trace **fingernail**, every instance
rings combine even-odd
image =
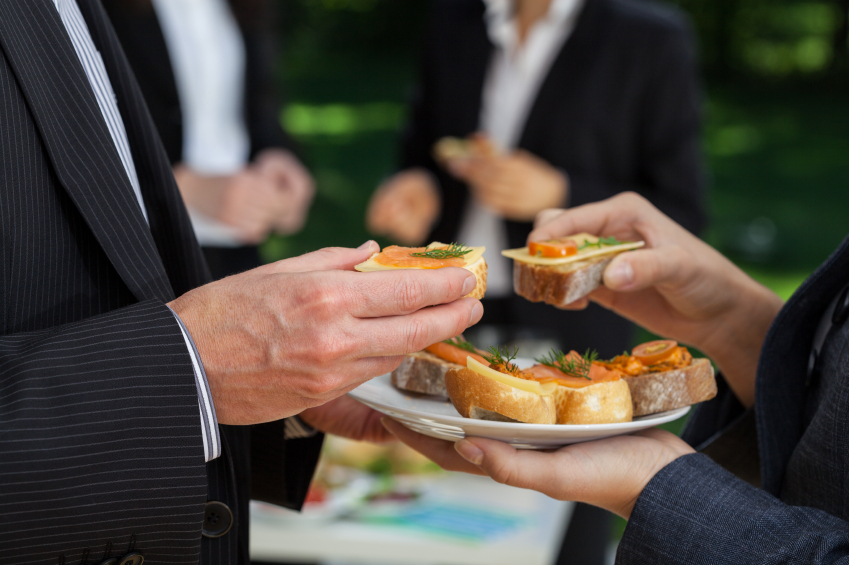
[[[625,261],[623,261],[611,266],[612,267],[605,273],[605,281],[608,286],[615,288],[623,288],[628,286],[634,282],[634,274],[633,269],[629,263]]]
[[[377,245],[375,241],[373,240],[369,240],[361,245],[356,249],[361,250],[365,250],[375,245]]]
[[[483,307],[481,303],[477,302],[473,307],[470,318],[470,325],[474,325],[482,318],[483,312]]]
[[[467,295],[473,291],[477,284],[477,280],[475,276],[471,275],[466,278],[464,282],[462,293],[463,297]]]
[[[472,443],[466,440],[461,440],[456,442],[454,447],[458,454],[466,460],[471,463],[478,466],[482,464],[484,457],[484,452]]]

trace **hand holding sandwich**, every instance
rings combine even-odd
[[[604,285],[591,293],[589,298],[655,333],[693,345],[703,351],[718,365],[738,399],[746,406],[754,404],[754,385],[758,356],[767,331],[782,305],[781,299],[749,277],[721,254],[685,230],[640,196],[633,193],[623,193],[607,200],[567,210],[546,210],[538,216],[536,228],[529,236],[529,241],[541,241],[580,232],[616,237],[623,240],[645,240],[645,248],[618,255],[604,271]],[[585,308],[587,299],[575,302],[573,308]]]
[[[251,270],[195,289],[169,304],[185,323],[196,344],[207,375],[219,423],[240,425],[265,422],[290,416],[335,399],[373,377],[393,370],[407,353],[418,351],[433,343],[458,335],[481,318],[482,308],[478,300],[463,297],[476,286],[476,278],[465,269],[401,270],[367,273],[352,272],[353,267],[379,250],[371,241],[359,249],[326,249]]]

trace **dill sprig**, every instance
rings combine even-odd
[[[477,353],[475,347],[461,336],[459,336],[443,341],[448,344],[462,349],[473,353]]]
[[[579,245],[578,248],[579,251],[593,247],[601,249],[602,245],[608,246],[619,245],[625,242],[623,242],[618,240],[616,237],[610,236],[611,237],[603,238],[605,237],[600,238],[595,242],[585,239],[583,244]]]
[[[451,243],[448,247],[443,249],[435,248],[433,249],[427,248],[422,252],[411,253],[410,255],[414,257],[421,257],[435,259],[441,259],[460,258],[467,254],[472,252],[472,249],[464,245],[456,243]]]
[[[514,347],[514,351],[511,355],[507,347],[501,348],[492,346],[487,349],[488,353],[482,356],[492,365],[504,367],[507,372],[512,373],[517,373],[521,371],[518,366],[511,362],[516,359],[518,352],[518,347]]]
[[[598,361],[598,353],[594,350],[587,349],[583,356],[576,359],[575,356],[567,355],[559,350],[551,350],[549,354],[535,360],[539,363],[559,370],[568,376],[590,380],[589,374],[593,362]]]

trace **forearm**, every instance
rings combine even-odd
[[[709,324],[710,331],[705,333],[704,341],[694,344],[713,360],[721,371],[733,392],[743,405],[748,408],[754,405],[755,395],[755,380],[760,352],[768,330],[783,305],[783,301],[775,293],[753,280],[735,267],[729,275],[729,283],[722,291],[733,300],[733,304],[727,308],[724,314]]]
[[[746,563],[751,564],[804,563],[808,564],[849,563],[849,524],[825,512],[809,508],[788,506],[774,497],[739,480],[702,455],[694,454],[677,459],[666,467],[651,480],[638,499],[618,550],[616,564],[623,565],[652,562],[661,565],[703,563]]]

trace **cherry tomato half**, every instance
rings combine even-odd
[[[574,240],[568,239],[554,239],[550,240],[529,243],[529,254],[533,256],[541,255],[543,257],[551,258],[566,257],[578,254],[578,245]]]
[[[639,345],[632,350],[632,355],[638,359],[643,365],[647,366],[655,364],[671,356],[676,350],[678,345],[676,341],[672,340],[656,340]]]

